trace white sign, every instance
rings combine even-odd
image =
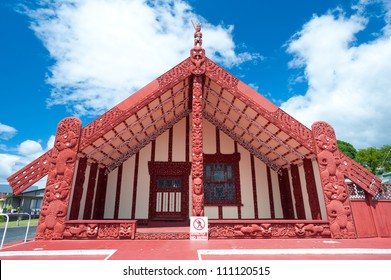
[[[207,217],[201,216],[203,217],[190,217],[190,240],[208,240],[208,217]]]

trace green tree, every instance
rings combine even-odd
[[[391,151],[391,145],[385,145],[379,149],[372,147],[364,149],[359,150],[356,155],[356,160],[362,165],[368,169],[373,173],[377,173],[378,169],[384,170],[386,172],[391,170],[391,160],[390,158],[391,154],[390,149]]]
[[[345,154],[352,159],[355,159],[356,157],[357,151],[352,144],[349,143],[341,140],[337,140],[338,149],[344,153]]]
[[[383,156],[383,159],[380,167],[384,168],[385,172],[387,172],[391,171],[391,145],[384,145],[384,146],[380,148],[380,150]]]

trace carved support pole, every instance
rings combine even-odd
[[[202,38],[201,27],[198,23],[194,37],[194,48],[190,51],[191,67],[191,72],[193,73],[192,96],[192,216],[204,216],[204,200],[203,177],[203,136],[202,132],[203,114],[203,87],[202,89],[203,81],[202,75],[205,73],[205,52],[202,48]]]
[[[202,93],[202,76],[195,76],[193,82],[193,90],[192,113],[192,205],[193,209],[192,214],[194,216],[204,216],[204,202],[203,179],[203,145],[202,124],[203,120],[202,113],[203,104]]]
[[[56,135],[54,148],[51,151],[49,159],[50,163],[47,183],[36,234],[36,239],[62,239],[65,226],[65,222],[68,209],[70,193],[73,178],[75,170],[75,166],[82,127],[81,121],[73,117],[63,119],[59,124]]]
[[[330,229],[332,238],[356,238],[356,233],[349,199],[348,198],[347,185],[346,185],[343,173],[345,168],[342,160],[343,155],[338,149],[335,133],[333,128],[328,124],[324,122],[315,122],[312,126],[313,135],[316,145],[317,160],[320,172],[321,182],[323,190],[326,207],[327,216],[330,224]]]

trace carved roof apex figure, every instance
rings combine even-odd
[[[201,25],[199,22],[195,27],[193,23],[193,25],[195,29],[194,38],[194,45],[195,49],[197,47],[202,47],[202,38]]]

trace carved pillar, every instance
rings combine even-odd
[[[190,56],[192,64],[191,67],[191,72],[193,73],[192,94],[192,216],[204,216],[204,201],[203,178],[203,137],[202,132],[203,112],[203,91],[202,87],[203,83],[203,78],[202,76],[205,72],[205,67],[204,63],[205,59],[205,52],[202,48],[202,34],[200,25],[197,25],[195,34],[194,35],[194,47],[190,52]]]
[[[321,180],[326,207],[327,216],[330,223],[330,230],[333,238],[356,238],[356,233],[351,210],[350,201],[348,198],[347,186],[345,183],[343,172],[344,165],[341,160],[343,156],[338,149],[334,129],[328,124],[324,122],[315,122],[312,126],[313,135],[316,145],[317,160],[320,171]]]
[[[69,203],[69,199],[75,167],[81,132],[81,121],[73,117],[63,119],[59,124],[55,140],[55,144],[50,155],[50,164],[45,192],[36,234],[36,239],[62,239],[65,226],[65,221]]]

